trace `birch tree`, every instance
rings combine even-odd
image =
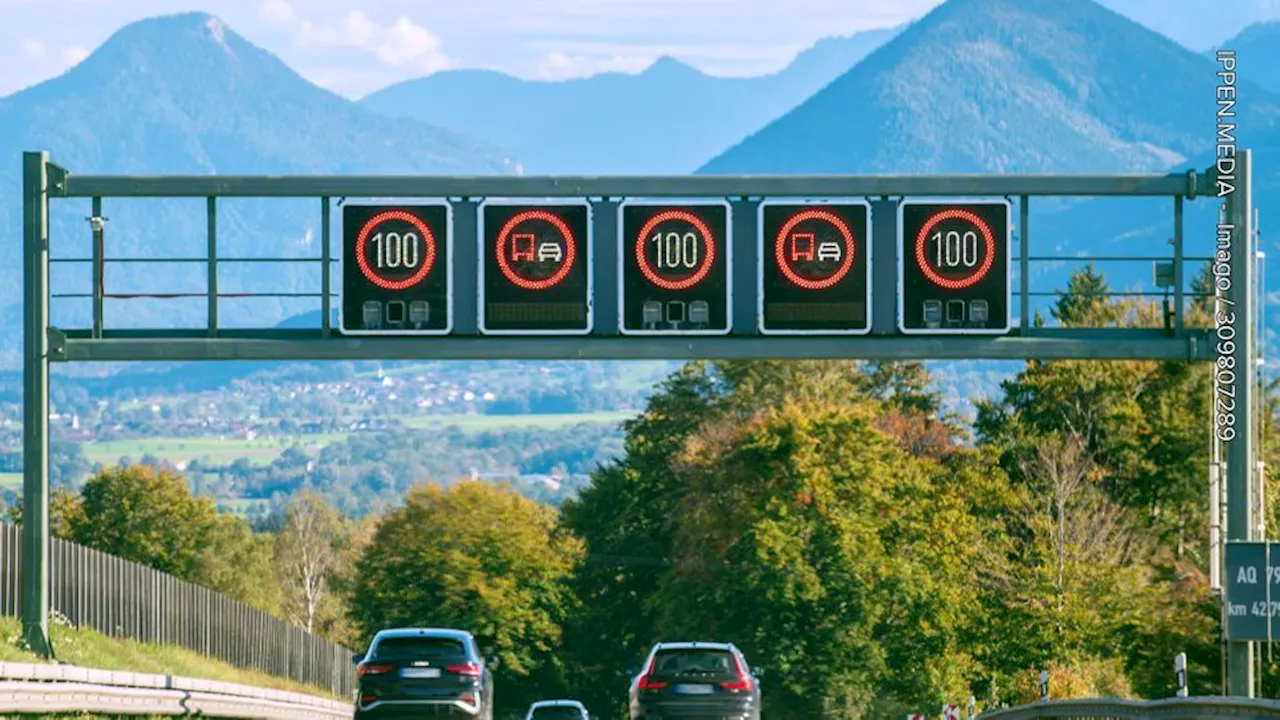
[[[323,605],[329,595],[331,577],[337,568],[338,560],[348,533],[345,518],[322,497],[312,492],[304,492],[293,497],[283,510],[281,527],[276,537],[276,567],[283,593],[283,609],[289,620],[303,627],[309,632],[314,632]]]

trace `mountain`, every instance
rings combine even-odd
[[[23,150],[49,150],[52,160],[74,173],[304,174],[399,173],[513,174],[519,167],[506,151],[450,131],[383,117],[304,80],[274,56],[244,39],[214,16],[192,13],[143,20],[120,29],[88,58],[63,75],[0,100],[0,220],[0,318],[13,318],[12,306],[21,301],[20,154]],[[319,200],[222,200],[218,226],[221,257],[319,257]],[[203,200],[115,200],[105,199],[107,257],[202,257],[206,226]],[[133,265],[109,264],[106,269],[107,292],[205,292],[204,264]],[[226,264],[219,280],[224,292],[319,292],[319,268],[300,265]],[[172,327],[204,322],[203,297],[186,300],[108,300],[106,321],[118,328],[143,323]],[[88,202],[55,200],[51,214],[54,257],[89,257]],[[318,306],[318,300],[274,298],[223,301],[225,317],[268,324]],[[51,272],[59,292],[90,292],[88,265],[59,264]],[[55,301],[54,320],[80,327],[89,319],[86,300]],[[0,338],[20,338],[19,329],[7,322],[0,329]]]
[[[1204,57],[1089,0],[950,0],[925,16],[798,107],[707,163],[700,173],[922,173],[1145,172],[1162,170],[1210,147],[1214,137],[1214,67]],[[1241,126],[1258,127],[1275,121],[1278,105],[1270,98],[1245,105]]]
[[[1191,48],[1198,49],[1220,44],[1226,38],[1238,32],[1249,24],[1280,18],[1280,5],[1273,0],[1103,0],[1104,5]]]
[[[1271,21],[1250,25],[1233,38],[1221,44],[1222,48],[1236,51],[1238,63],[1237,69],[1243,77],[1276,93],[1280,93],[1280,21]],[[1208,53],[1213,56],[1216,50],[1212,50]]]
[[[1088,0],[949,0],[799,107],[706,164],[700,173],[1113,173],[1160,172],[1211,167],[1215,137],[1215,62]],[[1113,197],[1088,201],[1044,198],[1032,201],[1028,232],[1032,256],[1065,258],[1172,254],[1164,241],[1172,236],[1172,202]],[[1265,221],[1269,208],[1280,207],[1279,99],[1256,84],[1242,83],[1237,133],[1241,147],[1255,147],[1255,198]],[[1188,259],[1212,254],[1217,199],[1201,198],[1185,204],[1184,247]],[[1151,262],[1098,262],[1117,292],[1153,291]],[[1032,262],[1030,273],[1033,293],[1059,289],[1083,261]],[[1269,252],[1269,276],[1280,277],[1280,249]],[[1043,312],[1054,298],[1038,297],[1031,306]],[[1188,260],[1187,283],[1201,263]],[[1275,317],[1268,317],[1269,333],[1280,329]]]
[[[512,149],[530,174],[673,174],[690,172],[705,160],[794,107],[900,31],[896,27],[823,40],[797,56],[789,66],[772,75],[746,78],[713,77],[670,57],[661,58],[640,74],[605,73],[587,78],[552,82],[523,80],[497,72],[473,70],[445,71],[388,87],[365,98],[361,104],[391,117],[408,117],[459,130]]]

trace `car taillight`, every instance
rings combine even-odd
[[[654,671],[656,663],[656,653],[651,660],[649,665],[645,670],[638,682],[638,689],[643,690],[654,690],[664,688],[668,686],[668,682],[656,682],[651,680],[650,677]]]
[[[722,682],[721,687],[727,690],[751,690],[753,686],[752,681],[745,673],[736,656],[732,657],[735,673],[738,679],[734,681]]]
[[[386,674],[394,670],[394,666],[388,665],[361,664],[357,666],[357,676],[362,677],[368,675]]]
[[[481,676],[481,668],[479,664],[474,662],[468,662],[461,665],[451,665],[446,668],[448,672],[463,676],[478,678]]]
[[[367,705],[371,704],[376,700],[375,696],[371,695],[362,695],[360,700],[362,705]]]

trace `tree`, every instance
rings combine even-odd
[[[518,710],[559,683],[563,670],[560,649],[562,623],[577,609],[567,581],[581,557],[581,542],[557,528],[555,511],[499,486],[475,481],[462,481],[445,490],[433,485],[420,485],[409,492],[402,507],[385,515],[373,541],[358,563],[351,602],[351,616],[366,637],[386,627],[441,625],[466,629],[475,635],[485,654],[497,656],[498,709],[505,711]]]
[[[586,541],[589,555],[576,580],[584,610],[567,628],[571,656],[580,663],[571,689],[605,712],[622,709],[607,679],[622,680],[617,669],[635,664],[652,641],[679,637],[733,640],[770,671],[767,711],[789,717],[880,717],[965,693],[980,667],[970,654],[984,615],[971,584],[972,569],[1001,561],[1003,553],[988,550],[1006,534],[999,505],[1009,493],[1006,479],[980,453],[956,450],[943,460],[913,456],[879,428],[880,418],[898,410],[862,367],[852,362],[693,362],[671,377],[627,430],[625,457],[595,474],[592,486],[565,506],[565,523]]]
[[[284,506],[279,530],[275,536],[274,565],[282,588],[285,616],[310,632],[315,632],[317,618],[330,598],[330,583],[349,533],[344,516],[315,492],[298,493]]]
[[[143,465],[134,465],[127,468],[108,468],[87,481],[81,492],[83,512],[71,522],[71,534],[74,541],[120,557],[142,563],[185,579],[196,579],[198,560],[205,546],[205,541],[218,520],[217,509],[210,499],[192,497],[182,476],[166,468]]]
[[[887,403],[891,408],[901,411],[914,411],[927,415],[936,415],[941,407],[941,394],[930,388],[931,380],[923,363],[915,361],[876,361],[871,364],[868,374],[869,388],[871,395]]]
[[[168,468],[140,464],[127,467],[108,468],[91,478],[82,489],[78,503],[63,501],[68,538],[78,543],[165,572],[270,612],[276,609],[277,599],[274,585],[261,580],[271,576],[269,537],[255,535],[245,519],[219,514],[212,499],[192,496],[183,477]]]
[[[1068,281],[1066,290],[1058,293],[1059,297],[1051,313],[1054,319],[1064,326],[1071,327],[1095,327],[1104,326],[1117,319],[1118,315],[1110,297],[1110,287],[1103,273],[1095,268],[1094,263],[1090,262],[1083,268],[1073,272]]]
[[[187,579],[222,594],[273,614],[280,613],[280,594],[278,585],[270,581],[273,575],[272,558],[273,539],[270,535],[254,533],[248,520],[230,515],[218,514],[213,522],[205,528],[202,539],[202,546],[195,559],[193,572]]]
[[[994,454],[1028,497],[1021,550],[1011,560],[1026,573],[1008,579],[1004,626],[1011,644],[1006,674],[1019,662],[1030,668],[1055,660],[1080,672],[1121,659],[1135,692],[1167,695],[1169,657],[1182,650],[1203,687],[1218,683],[1217,630],[1219,609],[1207,587],[1207,494],[1203,483],[1208,462],[1211,372],[1207,366],[1170,362],[1029,362],[1019,375],[1004,384],[1004,398],[980,404],[976,427],[981,444]],[[1105,278],[1091,268],[1074,276],[1054,315],[1067,324],[1091,326],[1164,327],[1163,310],[1155,303],[1104,300]],[[1210,326],[1212,302],[1192,302],[1187,306],[1187,326]],[[1211,289],[1211,275],[1202,271],[1195,281],[1197,290]],[[1086,469],[1087,480],[1071,481]]]
[[[79,494],[62,487],[55,487],[50,495],[49,512],[50,534],[54,537],[65,539],[72,539],[72,525],[81,520],[83,509]],[[22,502],[19,495],[12,504],[5,508],[5,514],[9,521],[17,526],[22,524]]]

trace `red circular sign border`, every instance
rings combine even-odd
[[[685,290],[697,285],[709,274],[716,257],[714,237],[706,223],[689,210],[667,209],[653,216],[643,225],[638,233],[635,248],[635,255],[640,271],[650,283],[660,288],[671,291]],[[652,268],[645,255],[644,248],[648,234],[661,223],[678,220],[689,223],[702,234],[704,253],[704,259],[695,273],[682,281],[673,281],[665,279]]]
[[[497,263],[504,277],[514,285],[526,290],[535,291],[550,289],[561,283],[571,270],[576,259],[576,239],[568,225],[563,219],[547,210],[541,209],[519,211],[505,223],[498,236],[495,249]],[[534,281],[521,277],[511,268],[504,255],[503,250],[510,235],[517,225],[528,220],[542,220],[554,226],[561,234],[565,241],[567,258],[563,262],[561,268],[552,275],[542,280]]]
[[[787,280],[797,287],[804,290],[817,291],[829,289],[844,279],[852,268],[856,258],[856,243],[851,227],[832,211],[823,209],[808,209],[793,215],[780,229],[775,242],[775,256],[779,269]],[[836,272],[822,280],[810,280],[799,275],[785,258],[784,247],[786,234],[797,225],[807,220],[823,220],[834,226],[844,238],[846,250],[846,258]]]
[[[989,225],[974,212],[960,208],[949,208],[935,213],[923,225],[917,235],[915,246],[915,254],[918,267],[928,280],[941,288],[951,290],[959,290],[968,288],[985,278],[994,263],[996,248],[994,234]],[[965,220],[977,228],[983,236],[986,250],[986,256],[982,265],[970,275],[961,280],[954,280],[943,277],[928,266],[925,247],[928,234],[938,223],[952,219]]]
[[[357,266],[366,279],[380,289],[392,291],[398,291],[410,288],[423,281],[433,268],[437,252],[435,237],[428,224],[414,215],[404,210],[390,210],[378,213],[365,222],[357,236],[355,250]],[[371,232],[382,223],[394,220],[407,222],[421,233],[425,248],[425,258],[420,268],[411,276],[402,280],[390,280],[379,275],[369,264],[366,254],[366,244]]]

